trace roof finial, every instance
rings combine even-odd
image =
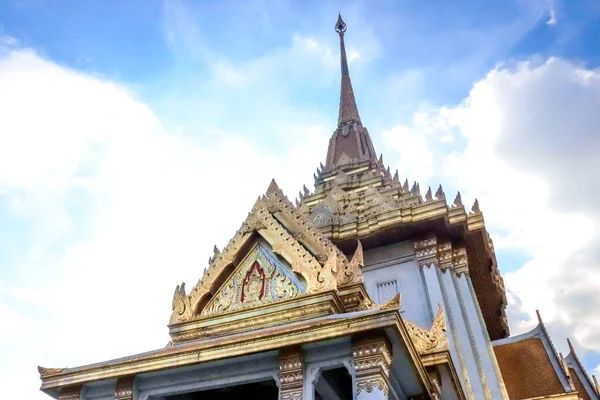
[[[360,122],[360,119],[350,78],[344,40],[344,34],[348,28],[339,14],[335,29],[340,37],[341,67],[342,80],[341,81],[340,110],[339,108],[338,128],[339,127],[349,122]]]

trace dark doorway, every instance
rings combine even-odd
[[[273,380],[268,381],[264,381],[222,388],[183,394],[167,396],[164,400],[236,400],[245,398],[250,399],[278,400],[278,388]]]
[[[352,378],[345,367],[332,369],[323,371],[316,384],[315,389],[315,400],[327,400],[333,397],[343,400],[352,400],[353,396]]]

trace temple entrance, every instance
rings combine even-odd
[[[331,399],[348,400],[352,400],[353,396],[352,378],[345,367],[338,368],[322,371],[320,376],[315,385],[315,400],[327,400]]]
[[[244,398],[251,399],[278,400],[278,388],[273,380],[265,381],[239,385],[203,391],[167,396],[163,400],[235,400]]]

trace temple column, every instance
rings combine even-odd
[[[134,400],[134,389],[133,387],[135,375],[120,377],[117,381],[115,388],[115,400]]]
[[[387,338],[383,332],[371,332],[363,336],[353,337],[353,356],[354,360],[356,384],[355,391],[357,400],[381,400],[389,398],[389,370],[392,357],[391,354],[391,347]]]
[[[303,353],[301,347],[294,347],[290,348],[281,349],[279,355],[279,368],[278,377],[280,382],[279,391],[279,400],[303,400],[304,370]]]

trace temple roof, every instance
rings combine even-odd
[[[579,394],[583,400],[600,400],[600,390],[597,386],[596,378],[594,377],[590,378],[579,358],[570,339],[567,340],[570,352],[565,359],[566,364],[569,369],[573,383]]]
[[[306,321],[298,321],[276,326],[272,326],[252,331],[217,337],[208,337],[171,345],[164,348],[126,357],[94,364],[72,368],[39,368],[43,391],[56,398],[60,389],[64,387],[133,374],[139,374],[173,368],[194,365],[199,363],[277,349],[286,346],[296,345],[355,334],[381,328],[392,334],[389,338],[402,347],[410,362],[402,365],[411,365],[412,371],[419,385],[423,385],[431,392],[431,384],[417,352],[404,327],[398,307],[385,309],[376,308],[320,317]]]
[[[569,370],[562,355],[556,352],[541,317],[538,312],[538,324],[533,330],[517,336],[492,342],[494,350],[510,400],[519,400],[549,396],[556,396],[563,395],[567,398],[577,398],[576,388]]]

